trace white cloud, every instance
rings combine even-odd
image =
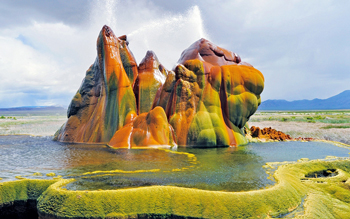
[[[286,99],[290,100],[301,99],[327,98],[349,88],[350,75],[348,73],[350,66],[348,61],[350,57],[349,48],[350,47],[348,38],[350,31],[346,22],[350,17],[347,9],[350,4],[349,2],[324,0],[320,1],[311,1],[293,0],[289,1],[269,0],[262,1],[250,0],[238,0],[232,1],[226,0],[218,4],[213,1],[207,1],[207,7],[202,8],[208,30],[213,39],[214,43],[224,44],[226,48],[240,54],[243,60],[247,60],[264,74],[266,81],[262,99]]]
[[[162,64],[170,70],[180,57],[182,51],[188,47],[194,42],[203,37],[208,39],[208,34],[206,33],[202,19],[200,10],[198,6],[194,6],[180,13],[174,13],[162,11],[157,5],[144,1],[134,1],[120,2],[110,0],[108,1],[95,1],[92,7],[91,16],[91,23],[96,32],[105,24],[111,27],[117,36],[126,34],[130,43],[129,46],[139,64],[148,50],[153,50],[156,54]]]
[[[166,16],[151,20],[146,23],[141,27],[128,34],[128,38],[130,41],[130,48],[133,52],[139,63],[145,55],[147,50],[153,50],[156,54],[163,65],[169,69],[172,69],[180,57],[182,51],[201,38],[208,38],[208,37],[204,29],[200,11],[198,7],[194,6],[183,14]]]
[[[61,22],[57,23],[51,23],[40,21],[33,21],[29,26],[21,26],[0,30],[0,72],[2,80],[0,81],[0,107],[18,106],[32,104],[53,104],[54,99],[58,104],[68,105],[72,97],[78,88],[85,75],[85,72],[96,58],[96,40],[100,30],[104,24],[111,25],[116,35],[129,34],[130,47],[139,63],[149,49],[155,51],[161,62],[167,67],[171,69],[178,59],[182,51],[195,41],[206,35],[204,30],[200,12],[198,7],[193,7],[181,14],[165,15],[161,13],[152,13],[158,10],[156,6],[151,8],[145,7],[143,3],[134,2],[132,10],[137,10],[140,16],[131,16],[125,21],[121,22],[126,15],[130,13],[130,9],[126,11],[111,1],[96,1],[92,4],[90,21],[87,26],[70,26]],[[13,97],[7,100],[9,94]],[[115,22],[120,20],[120,23]]]
[[[40,97],[49,99],[53,95],[61,94],[65,96],[68,92],[71,97],[77,89],[85,73],[84,72],[90,65],[82,60],[89,58],[86,55],[86,50],[83,45],[84,41],[84,37],[77,34],[78,31],[61,23],[43,23],[35,22],[31,25],[26,27],[21,27],[0,31],[0,72],[2,80],[0,82],[0,92],[13,95],[18,94],[16,100],[11,99],[17,105],[22,105],[21,97],[23,97],[23,103],[28,102],[28,98],[38,98],[38,96],[32,95],[23,95],[23,92],[32,91],[41,92]],[[0,95],[0,98],[2,107],[7,107],[6,103],[11,106],[11,100],[8,95]],[[18,37],[19,35],[24,36],[30,43],[24,44]],[[94,59],[90,57],[90,64]],[[35,103],[34,99],[30,102]]]
[[[90,17],[84,17],[86,22],[67,23],[69,18],[59,20],[60,10],[56,10],[55,19],[43,19],[50,16],[50,11],[37,7],[45,16],[31,17],[39,13],[30,13],[25,20],[30,22],[11,23],[7,29],[0,29],[0,107],[57,103],[67,106],[85,76],[85,72],[94,61],[96,56],[96,39],[103,25],[109,25],[117,36],[127,34],[130,42],[130,47],[139,63],[148,50],[153,50],[164,65],[171,69],[180,56],[181,52],[201,37],[208,37],[208,32],[213,43],[238,53],[244,61],[248,61],[265,75],[266,85],[262,96],[263,100],[279,98],[291,99],[316,98],[325,98],[349,88],[349,41],[347,37],[350,33],[347,22],[350,18],[347,10],[349,3],[337,1],[304,1],[300,0],[284,1],[274,0],[258,1],[228,0],[219,2],[209,0],[197,1],[199,7],[190,7],[183,11],[175,11],[171,7],[171,3],[158,1],[157,5],[153,0],[144,1],[132,0],[128,1],[96,0],[90,4]],[[180,10],[184,7],[176,7]]]

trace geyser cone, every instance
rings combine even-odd
[[[206,147],[235,146],[245,144],[248,142],[244,135],[243,128],[251,115],[256,111],[260,102],[260,94],[263,90],[264,78],[260,72],[248,64],[241,64],[241,59],[237,54],[217,46],[209,41],[204,39],[200,39],[183,52],[175,69],[175,78],[169,73],[166,84],[174,84],[174,88],[169,90],[169,86],[164,86],[162,92],[159,103],[166,111],[170,123],[173,127],[176,134],[176,140],[179,146]]]
[[[176,146],[174,134],[172,127],[169,124],[165,113],[162,107],[156,107],[155,108],[146,113],[141,114],[131,123],[125,126],[121,130],[117,131],[111,140],[108,145],[114,148],[127,148],[150,147],[169,147]]]
[[[132,120],[136,115],[136,103],[134,94],[132,88],[133,81],[131,82],[123,66],[130,66],[133,70],[133,64],[136,64],[135,60],[127,47],[125,41],[118,39],[113,32],[108,26],[104,26],[99,35],[97,42],[97,57],[95,62],[87,72],[82,84],[70,105],[68,111],[68,120],[55,135],[55,138],[60,141],[71,142],[108,142],[116,131]],[[120,49],[124,52],[123,64],[120,53]],[[138,74],[136,69],[135,74]]]
[[[213,65],[219,65],[217,66],[228,65],[237,64],[241,62],[241,59],[237,54],[220,47],[207,40],[203,38],[202,38],[191,45],[190,47],[183,51],[179,60],[178,63],[183,64],[186,62],[184,61],[190,60],[197,59],[201,61],[204,61]]]
[[[128,47],[127,36],[117,38],[108,26],[103,26],[97,41],[98,56],[94,64],[90,67],[80,88],[70,104],[68,112],[68,122],[54,135],[58,141],[81,142],[109,142],[112,147],[129,147],[175,145],[197,147],[219,147],[243,145],[247,143],[243,129],[250,117],[257,109],[261,101],[260,96],[264,86],[264,77],[259,71],[247,63],[241,62],[241,58],[237,54],[222,48],[204,39],[198,40],[182,53],[178,64],[173,71],[168,71],[160,63],[154,52],[148,51],[138,67],[134,58]]]
[[[147,51],[146,55],[143,59],[139,65],[138,70],[139,74],[134,87],[134,92],[137,100],[138,114],[149,112],[154,107],[154,102],[158,100],[160,95],[161,88],[165,82],[167,74],[167,70],[161,65],[156,55],[153,51]]]
[[[124,35],[117,38],[120,40],[119,45],[119,49],[120,55],[123,65],[125,71],[128,77],[130,82],[132,82],[132,86],[134,86],[136,79],[138,75],[137,63],[135,58],[129,47],[128,48],[129,42],[127,41],[127,37],[128,36]]]

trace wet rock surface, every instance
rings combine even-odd
[[[97,40],[97,50],[98,54],[95,62],[88,70],[81,86],[71,102],[68,109],[68,120],[55,135],[56,140],[64,142],[85,142],[89,143],[100,142],[106,143],[111,139],[115,132],[128,123],[130,119],[136,116],[136,105],[135,96],[133,92],[133,83],[129,80],[137,77],[137,71],[132,53],[128,51],[126,42],[116,37],[113,32],[108,26],[104,26],[101,31]],[[129,76],[124,68],[128,69]]]
[[[172,128],[169,124],[164,111],[161,107],[157,107],[147,113],[143,113],[136,117],[133,121],[116,132],[111,140],[108,145],[114,148],[124,148],[145,147],[145,146],[149,147],[168,146],[168,147],[176,145],[174,137],[174,132]]]
[[[157,101],[159,98],[161,90],[166,80],[167,72],[168,72],[160,63],[156,55],[153,51],[147,51],[146,55],[139,65],[138,70],[139,74],[136,81],[134,88],[134,92],[136,97],[137,103],[138,114],[149,112],[154,106],[154,101]]]
[[[239,55],[218,46],[205,39],[198,40],[182,53],[177,66],[171,71],[167,70],[159,61],[155,53],[151,51],[147,52],[145,57],[138,66],[134,57],[128,47],[128,41],[125,35],[117,38],[109,27],[103,26],[97,41],[97,57],[95,62],[88,70],[81,86],[71,102],[68,111],[68,120],[56,134],[54,139],[64,142],[108,143],[113,139],[110,145],[121,145],[117,142],[126,143],[123,147],[160,145],[164,144],[197,147],[219,147],[243,145],[247,143],[243,130],[246,123],[257,109],[261,102],[260,96],[264,86],[264,76],[250,64],[241,61]],[[158,108],[156,111],[163,125],[161,129],[153,130],[146,130],[149,124],[157,123],[157,118],[152,116],[156,121],[148,121],[147,119],[157,107],[162,108],[162,113]],[[168,129],[174,131],[164,139],[163,132],[168,133]],[[134,128],[137,123],[143,128],[137,128],[137,134]],[[141,136],[151,132],[151,136]],[[135,136],[128,139],[124,136]]]

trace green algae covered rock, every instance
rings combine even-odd
[[[75,180],[73,179],[60,181],[50,186],[38,200],[38,206],[39,214],[43,216],[53,215],[64,218],[144,218],[155,217],[165,218],[169,217],[188,218],[262,218],[279,217],[290,214],[304,202],[305,214],[308,218],[314,218],[317,214],[334,215],[330,218],[340,218],[350,212],[350,203],[347,199],[350,193],[340,182],[350,178],[350,160],[339,160],[337,161],[309,161],[279,166],[274,174],[277,184],[269,188],[254,191],[242,192],[232,192],[210,191],[170,186],[155,186],[113,190],[91,191],[71,191],[61,187]],[[337,169],[340,173],[335,177],[305,180],[305,176],[315,171],[319,171],[325,169]],[[315,197],[322,199],[332,198],[328,201],[321,205],[315,201]],[[326,183],[317,183],[318,179]],[[331,202],[338,205],[332,207]]]
[[[350,181],[350,160],[332,159],[322,161],[316,160],[291,163],[282,163],[275,172],[273,176],[277,182],[274,186],[261,190],[242,192],[233,192],[211,191],[170,186],[155,186],[125,189],[92,191],[72,191],[61,188],[75,179],[39,180],[26,179],[0,183],[0,207],[19,201],[38,200],[37,208],[41,218],[147,218],[151,217],[164,218],[172,217],[183,218],[260,218],[281,217],[287,215],[297,218],[346,218],[350,213],[350,187],[348,181]],[[335,174],[314,177],[315,173],[327,173],[327,171]],[[270,168],[275,168],[278,163],[265,165]],[[304,207],[303,211],[296,210]]]
[[[23,180],[9,181],[0,183],[0,208],[2,205],[14,203],[14,201],[20,201],[35,200],[52,184],[58,181],[56,180],[49,180],[27,179],[21,179]]]
[[[126,38],[117,38],[108,26],[104,26],[101,31],[97,40],[97,57],[95,62],[88,70],[81,86],[71,102],[68,109],[68,120],[55,135],[55,140],[66,142],[79,142],[92,143],[101,142],[108,143],[116,131],[120,129],[136,116],[136,100],[133,91],[133,86],[138,74],[136,61],[131,52],[127,46]]]
[[[252,114],[254,114],[261,102],[260,95],[263,90],[264,82],[264,77],[260,72],[247,63],[241,63],[237,55],[222,48],[218,47],[205,39],[202,39],[196,42],[183,52],[178,64],[175,69],[175,81],[173,75],[168,75],[168,84],[174,84],[174,88],[170,90],[168,85],[163,87],[158,105],[163,107],[169,117],[169,122],[173,127],[176,135],[176,139],[179,146],[202,147],[213,147],[234,146],[247,144],[248,142],[243,131],[244,126]]]
[[[166,79],[166,71],[162,72],[159,70],[165,70],[160,63],[157,57],[153,51],[147,51],[146,55],[139,65],[138,70],[139,73],[134,87],[134,92],[136,97],[138,110],[138,114],[146,113],[150,111],[150,110],[154,108],[154,102],[157,101],[160,95],[161,89]]]
[[[55,135],[55,140],[66,142],[95,143],[108,143],[119,130],[130,127],[135,118],[144,113],[148,113],[158,106],[163,108],[168,120],[174,131],[175,143],[180,146],[199,147],[222,147],[244,145],[248,142],[244,135],[243,128],[250,116],[254,114],[261,102],[260,96],[264,86],[264,76],[250,64],[243,62],[237,54],[217,46],[205,39],[200,39],[183,52],[174,71],[168,71],[159,61],[154,52],[149,51],[138,66],[135,59],[129,48],[126,35],[117,38],[109,27],[103,26],[97,41],[97,51],[98,55],[95,62],[88,70],[81,86],[72,100],[68,110],[68,120]],[[152,142],[148,141],[147,145],[141,145],[152,147]]]

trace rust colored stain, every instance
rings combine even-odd
[[[271,127],[261,129],[258,127],[252,126],[250,129],[252,137],[268,139],[277,140],[279,141],[292,140],[291,136],[284,133],[271,128]]]
[[[174,140],[174,133],[171,126],[169,124],[163,108],[159,107],[155,107],[154,109],[147,113],[143,113],[136,117],[133,122],[125,126],[121,129],[115,133],[108,145],[114,148],[124,148],[147,147],[161,147],[159,146],[168,147],[175,146],[176,144]]]
[[[95,63],[90,67],[80,88],[70,104],[68,111],[68,120],[56,134],[55,138],[60,141],[71,142],[102,142],[116,148],[124,148],[169,146],[216,147],[235,146],[247,143],[243,129],[250,117],[254,114],[261,102],[260,96],[264,87],[264,78],[261,72],[248,63],[242,62],[240,56],[216,45],[205,39],[198,40],[182,53],[177,66],[171,71],[167,70],[159,61],[155,53],[151,51],[147,52],[145,57],[138,66],[136,61],[128,46],[127,36],[123,35],[117,38],[108,26],[104,26],[101,31],[97,40],[97,57]]]

